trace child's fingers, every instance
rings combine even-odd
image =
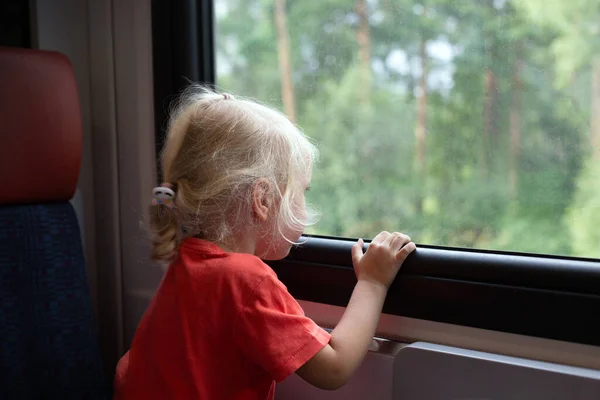
[[[375,244],[384,242],[384,241],[390,234],[390,233],[386,231],[382,231],[370,242]]]
[[[411,241],[410,237],[404,234],[396,232],[393,233],[394,237],[390,244],[391,249],[394,251],[398,251],[407,243]]]
[[[408,255],[416,249],[416,247],[415,243],[411,242],[407,243],[402,249],[399,250],[395,257],[396,261],[403,262],[408,256]]]
[[[390,246],[391,244],[400,233],[396,232],[392,232],[394,233],[389,234],[382,243],[382,245],[386,246]]]
[[[360,238],[357,243],[353,245],[352,250],[352,259],[354,266],[358,265],[359,262],[363,256],[363,251],[364,241]]]

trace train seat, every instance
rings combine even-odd
[[[81,161],[82,132],[79,100],[73,69],[66,56],[56,52],[0,47],[0,399],[101,399],[110,398],[110,387],[105,376],[99,349],[78,222],[70,200],[76,191]]]

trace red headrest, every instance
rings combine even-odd
[[[80,107],[73,69],[66,56],[55,52],[25,49],[0,47],[0,204],[15,204],[40,203],[69,200],[74,195],[80,170],[82,138]]]

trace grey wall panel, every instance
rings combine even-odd
[[[529,360],[426,343],[416,343],[401,349],[394,361],[393,398],[405,400],[427,400],[431,399],[458,400],[585,400],[600,399],[600,371]]]

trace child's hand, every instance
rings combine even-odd
[[[409,254],[417,248],[408,236],[398,232],[390,233],[384,230],[374,238],[368,248],[364,255],[362,251],[364,243],[361,238],[352,248],[352,256],[355,272],[358,280],[368,281],[379,285],[383,285],[387,291],[393,281],[402,264]]]
[[[363,243],[362,238],[352,248],[353,263],[358,282],[342,318],[331,334],[330,342],[298,370],[297,374],[311,384],[322,389],[333,390],[343,386],[351,377],[362,362],[372,341],[387,293],[388,289],[405,259],[416,247],[408,236],[395,232],[391,234],[384,231],[375,237],[364,255],[362,251]]]

